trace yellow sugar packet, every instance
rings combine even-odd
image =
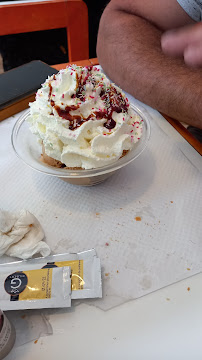
[[[11,266],[5,271],[1,268],[0,277],[0,308],[5,311],[6,310],[32,309],[43,308],[48,308],[71,307],[71,271],[70,267],[45,268],[43,269],[29,270],[17,271],[13,272],[13,267]]]
[[[100,265],[100,260],[97,256],[95,249],[91,249],[78,253],[71,253],[51,255],[45,258],[44,257],[36,258],[30,260],[20,261],[0,265],[0,270],[4,268],[5,270],[8,266],[12,266],[15,271],[19,269],[22,270],[30,269],[49,268],[54,268],[68,266],[71,268],[71,278],[72,276],[71,288],[72,292],[71,297],[72,299],[93,298],[101,298],[102,296],[101,263]]]

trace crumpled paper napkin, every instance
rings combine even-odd
[[[16,214],[0,209],[0,257],[4,254],[14,257],[20,258],[24,260],[30,258],[35,254],[39,253],[46,258],[50,253],[50,247],[43,241],[44,233],[42,228],[39,222],[33,214],[26,210],[22,210]]]

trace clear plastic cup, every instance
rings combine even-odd
[[[30,131],[29,126],[26,120],[29,115],[29,111],[23,114],[17,121],[14,126],[11,139],[14,150],[18,157],[25,163],[33,169],[50,176],[57,177],[72,184],[86,186],[90,186],[98,184],[104,181],[120,169],[122,168],[139,157],[146,147],[150,136],[150,124],[149,117],[136,106],[132,105],[133,111],[139,115],[143,120],[143,130],[141,138],[135,145],[133,149],[129,151],[126,155],[111,164],[93,169],[85,170],[84,169],[74,170],[53,167],[44,163],[40,160],[42,151],[41,146],[37,141],[36,136]]]

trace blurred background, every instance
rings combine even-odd
[[[33,60],[40,60],[45,62],[50,65],[65,63],[69,61],[68,55],[67,42],[66,29],[56,29],[50,30],[33,32],[20,34],[0,36],[0,73],[21,65]],[[92,58],[96,57],[96,42],[99,23],[101,15],[109,0],[84,0],[88,8],[89,22],[89,57]]]

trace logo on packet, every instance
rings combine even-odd
[[[28,281],[27,275],[25,273],[21,272],[15,272],[7,277],[4,283],[4,286],[5,290],[9,295],[14,296],[18,295],[24,291],[27,285]]]

